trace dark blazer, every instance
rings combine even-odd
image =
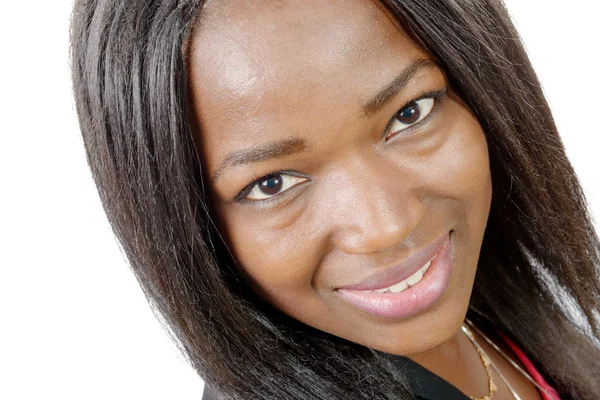
[[[410,382],[413,392],[413,400],[469,400],[469,397],[464,394],[450,383],[408,358],[400,356],[394,356],[394,362],[398,367],[404,371]],[[220,400],[205,387],[202,400]]]

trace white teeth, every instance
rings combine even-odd
[[[390,287],[389,286],[389,290],[394,293],[397,293],[402,291],[408,287],[408,284],[406,280],[404,281],[402,281],[397,284],[394,285]]]
[[[367,290],[366,292],[391,293],[396,293],[401,292],[409,287],[413,286],[421,280],[423,276],[430,266],[432,260],[428,261],[427,263],[411,276],[405,280],[386,288],[379,289],[375,290]]]
[[[411,286],[415,285],[417,283],[422,279],[423,275],[421,270],[419,270],[414,274],[410,276],[410,277],[406,279],[406,282]]]

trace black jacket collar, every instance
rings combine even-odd
[[[417,363],[406,357],[398,356],[394,356],[393,361],[406,375],[409,380],[415,399],[424,400],[470,400],[468,397],[454,386],[445,380]]]

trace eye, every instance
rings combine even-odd
[[[436,100],[434,97],[427,97],[412,101],[403,107],[394,117],[393,122],[389,130],[389,134],[393,135],[408,128],[413,125],[414,125],[426,118],[433,110]]]
[[[274,173],[262,178],[249,187],[250,190],[244,199],[254,201],[269,199],[284,192],[293,187],[307,180],[306,178],[299,177],[283,173]]]

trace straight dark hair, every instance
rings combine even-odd
[[[76,105],[88,161],[108,219],[151,306],[193,368],[222,399],[410,399],[409,384],[402,371],[392,363],[390,355],[312,328],[286,315],[261,300],[243,282],[211,218],[199,155],[194,148],[184,43],[194,24],[201,23],[202,1],[162,0],[79,0],[75,2],[71,30],[71,63]],[[382,3],[440,62],[456,90],[478,117],[488,142],[493,185],[493,198],[467,317],[483,326],[492,326],[517,342],[564,399],[592,400],[600,398],[600,245],[589,214],[581,187],[567,158],[544,95],[518,35],[501,1],[413,0],[387,0]]]

